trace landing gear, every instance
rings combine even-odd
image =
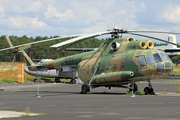
[[[151,95],[155,95],[154,88],[153,90],[152,85],[150,81],[151,80],[148,80],[149,84],[149,87],[145,87],[144,89],[145,95],[149,95],[147,94]]]
[[[34,79],[34,83],[35,81],[37,84],[38,80],[39,79]],[[39,82],[41,82],[40,80]]]
[[[57,83],[61,82],[60,79],[57,78],[56,77],[54,81]]]
[[[38,80],[36,79],[34,79],[34,82],[38,82]]]
[[[130,83],[129,91],[132,91],[132,88],[133,90],[133,92],[137,92],[138,91],[138,87],[136,83],[133,84],[134,86],[134,90],[132,87],[132,83],[131,85]]]
[[[82,94],[87,94],[85,93],[90,92],[90,86],[86,84],[83,84],[81,88]]]
[[[74,83],[75,85],[76,81],[75,79],[71,79],[70,83],[71,82],[73,85]]]

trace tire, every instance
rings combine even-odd
[[[33,79],[35,80],[33,81],[37,83],[39,81],[37,79]]]
[[[149,90],[149,94],[151,95],[155,95],[154,89],[152,88],[150,89]]]
[[[137,92],[138,91],[138,87],[136,83],[134,83],[134,88],[133,92]],[[132,91],[132,89],[129,89],[129,91]],[[131,84],[130,87],[132,87]]]
[[[148,95],[150,90],[149,87],[145,87],[144,89],[145,95]]]
[[[61,81],[59,79],[55,79],[55,82],[58,83]]]
[[[134,92],[138,91],[138,87],[136,83],[134,83],[134,91],[132,92]]]
[[[82,94],[87,94],[87,92],[90,92],[90,88],[89,85],[85,84],[83,86],[82,84],[81,90]]]
[[[72,79],[71,82],[73,84],[77,83],[76,82],[76,80]]]

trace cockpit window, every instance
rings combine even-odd
[[[152,56],[153,55],[148,55],[146,56],[149,67],[150,66],[154,64],[155,64],[154,60]]]
[[[158,53],[157,53],[153,54],[153,55],[156,62],[157,63],[162,62],[162,60]]]
[[[138,65],[139,67],[143,67],[146,66],[145,56],[139,56],[139,61]]]
[[[160,53],[161,57],[162,57],[163,61],[169,61],[169,60],[165,54],[166,53]]]

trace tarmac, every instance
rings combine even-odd
[[[58,84],[46,83],[39,83],[39,93],[37,92],[38,88],[38,83],[14,84],[7,84],[3,86],[4,91],[0,91],[0,110],[15,111],[25,111],[28,106],[30,111],[37,114],[41,113],[45,115],[21,117],[6,118],[4,119],[21,120],[55,120],[59,119],[64,120],[82,120],[86,119],[101,120],[111,119],[114,120],[118,119],[127,120],[180,120],[180,93],[175,93],[177,88],[180,84],[170,84],[166,82],[173,81],[179,81],[180,77],[170,76],[169,77],[161,79],[152,80],[152,84],[155,91],[157,95],[135,95],[135,97],[131,97],[125,93],[129,90],[122,88],[114,88],[110,90],[108,88],[102,87],[91,90],[91,92],[87,94],[81,94],[81,85],[75,84],[64,84],[56,83]],[[141,82],[136,84],[138,84],[139,90],[147,87],[148,83],[146,82]],[[4,114],[3,111],[0,111],[0,116],[5,116],[5,112]],[[10,117],[11,113],[7,113],[6,117]],[[36,98],[37,93],[42,97]]]

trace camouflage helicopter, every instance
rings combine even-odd
[[[165,54],[164,50],[153,50],[154,44],[151,40],[136,40],[132,37],[120,37],[125,33],[149,38],[158,40],[179,46],[177,44],[164,40],[157,38],[145,35],[138,34],[134,32],[164,33],[169,34],[180,34],[178,33],[167,32],[147,31],[129,31],[121,29],[115,28],[112,30],[108,30],[108,31],[89,34],[86,34],[51,46],[49,46],[53,48],[58,47],[71,43],[83,41],[93,37],[109,34],[111,35],[111,38],[102,43],[97,50],[92,51],[78,54],[61,58],[54,60],[38,64],[34,64],[27,54],[23,53],[25,57],[29,64],[31,70],[38,71],[54,69],[60,70],[67,69],[71,70],[73,69],[77,69],[79,78],[81,79],[84,84],[82,85],[81,90],[82,93],[85,94],[94,88],[103,86],[111,88],[112,87],[120,87],[127,88],[133,91],[137,91],[138,87],[135,82],[147,80],[149,82],[149,86],[144,88],[145,94],[155,94],[150,81],[152,79],[168,76],[173,70],[174,66],[170,58]]]

